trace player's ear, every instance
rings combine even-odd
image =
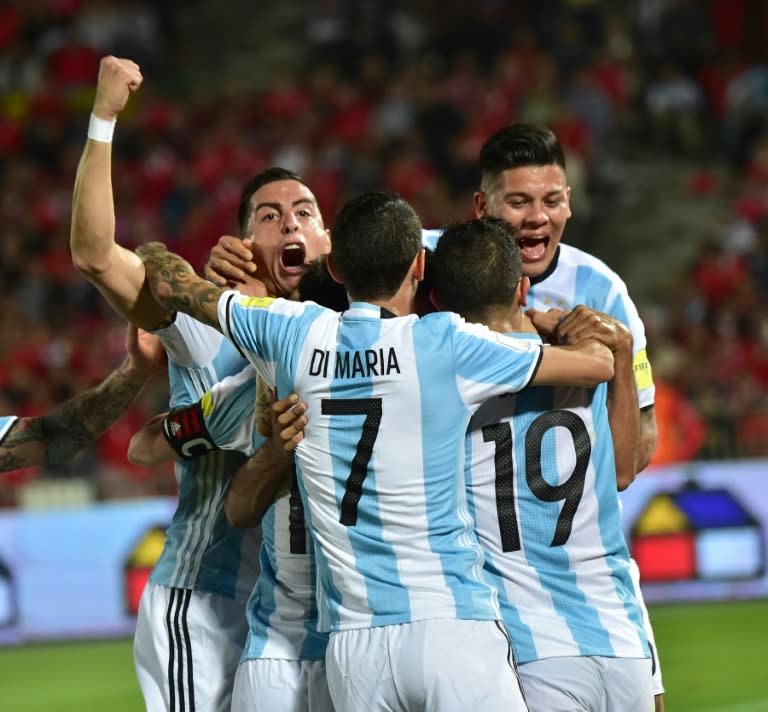
[[[483,217],[486,213],[487,205],[488,201],[485,193],[481,191],[475,191],[473,195],[473,203],[476,217]]]
[[[339,284],[343,284],[343,282],[339,276],[336,270],[332,255],[328,252],[326,265],[329,273],[333,280]]]
[[[413,275],[418,281],[422,281],[424,279],[426,263],[426,251],[422,248],[414,259],[413,268]]]
[[[520,280],[517,287],[517,292],[518,302],[520,307],[527,307],[527,298],[530,287],[530,280],[528,276],[523,275]]]

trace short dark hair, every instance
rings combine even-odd
[[[345,311],[348,307],[348,301],[345,287],[333,279],[327,269],[327,255],[323,255],[303,265],[303,270],[297,288],[300,301],[312,301],[335,311]]]
[[[340,209],[331,232],[331,254],[336,271],[343,282],[348,293],[356,299],[369,300],[391,297],[399,289],[415,257],[422,248],[421,236],[422,224],[412,206],[395,193],[384,191],[366,192],[350,200]]]
[[[483,217],[467,221],[454,223],[446,228],[438,242],[430,267],[435,293],[444,308],[459,314],[469,321],[484,322],[489,309],[499,306],[509,307],[514,305],[517,286],[522,276],[522,264],[516,241],[517,231],[503,220],[492,217]]]
[[[563,150],[555,134],[549,128],[520,123],[516,123],[499,129],[486,140],[481,148],[479,158],[482,191],[487,192],[503,171],[526,166],[542,166],[556,164],[565,171],[566,163]]]
[[[303,178],[294,172],[280,167],[275,166],[267,169],[257,174],[248,180],[241,190],[238,209],[238,224],[242,238],[246,236],[248,222],[250,218],[252,209],[251,200],[252,196],[263,186],[274,182],[286,180],[293,180],[302,184],[311,190]]]

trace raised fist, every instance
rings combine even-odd
[[[143,80],[139,65],[128,59],[122,59],[111,56],[101,58],[99,69],[97,86],[93,109],[94,115],[101,119],[108,120],[115,119],[126,104],[130,93],[138,89]]]

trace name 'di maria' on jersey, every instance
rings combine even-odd
[[[314,349],[311,358],[309,368],[309,375],[328,378],[330,368],[335,379],[350,379],[359,377],[383,376],[401,373],[395,348],[391,346],[387,348],[369,349],[357,351],[347,351],[339,352]]]

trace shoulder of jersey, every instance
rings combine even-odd
[[[325,310],[325,308],[313,302],[301,302],[284,298],[262,297],[254,297],[242,295],[237,300],[238,305],[246,309],[264,309],[269,308],[269,311],[284,314],[301,314],[311,309],[320,310]]]
[[[596,256],[570,244],[560,243],[560,263],[588,267],[597,272],[618,278],[618,274],[601,259]]]

